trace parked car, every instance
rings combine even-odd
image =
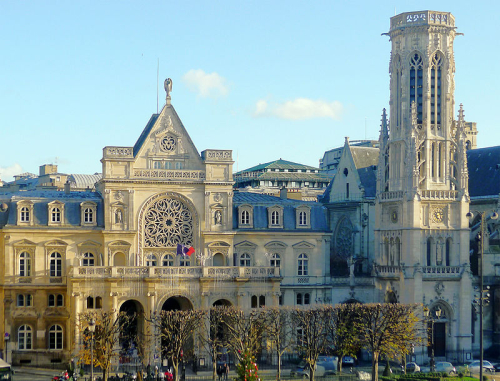
[[[469,364],[468,367],[469,371],[473,373],[479,373],[480,371],[480,360],[476,360]],[[483,360],[483,371],[491,373],[495,373],[495,368],[489,361]]]
[[[438,372],[445,372],[451,375],[452,374],[457,374],[456,369],[451,362],[437,362],[435,365],[435,371]]]
[[[338,359],[336,356],[319,356],[316,364],[315,377],[321,377],[336,374],[337,369]],[[310,370],[308,364],[304,361],[302,361],[297,368],[291,371],[290,375],[292,377],[309,378],[309,372]]]
[[[500,363],[496,363],[492,365],[494,366],[496,372],[500,372]]]
[[[406,364],[406,372],[409,373],[416,373],[421,371],[421,370],[420,366],[416,363],[414,362],[410,362]]]

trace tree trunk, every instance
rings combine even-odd
[[[277,379],[277,380],[281,380],[281,355],[280,351],[277,351],[278,362]]]
[[[179,376],[178,367],[179,363],[178,362],[173,360],[172,363],[174,370],[175,377],[175,381],[179,381],[180,377]]]
[[[377,352],[373,352],[372,359],[372,381],[378,381],[378,363],[379,353]]]
[[[313,365],[310,364],[309,367],[310,365],[310,381],[314,381],[315,375],[315,364]]]
[[[217,361],[215,360],[213,360],[212,367],[213,367],[212,372],[212,377],[213,381],[216,381],[217,375],[216,371],[217,365]]]
[[[342,372],[342,364],[343,356],[339,356],[338,358],[338,362],[337,369],[339,374],[343,373]]]

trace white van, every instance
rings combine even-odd
[[[331,375],[335,375],[337,371],[338,360],[338,356],[319,356],[317,360],[315,374],[316,377],[321,377]],[[309,366],[303,359],[296,369],[292,370],[290,374],[292,377],[309,378]]]

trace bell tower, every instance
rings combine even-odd
[[[450,12],[420,11],[400,14],[391,18],[389,36],[392,46],[389,68],[390,76],[390,111],[383,113],[380,134],[380,151],[377,181],[375,240],[375,271],[382,299],[392,292],[401,303],[421,303],[431,308],[439,308],[449,314],[444,322],[448,333],[440,344],[445,353],[470,351],[471,315],[471,281],[469,261],[468,205],[468,178],[466,156],[466,127],[463,108],[459,108],[458,119],[454,120],[455,65],[453,47],[456,32],[455,19]]]

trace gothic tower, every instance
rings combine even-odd
[[[375,250],[376,259],[374,268],[381,299],[406,303],[421,303],[432,311],[441,310],[441,317],[435,325],[435,356],[464,361],[462,357],[471,351],[471,277],[469,263],[469,236],[467,214],[469,198],[466,153],[466,129],[462,107],[458,114],[458,120],[454,121],[454,77],[455,67],[453,45],[456,34],[455,19],[450,13],[430,11],[405,13],[392,17],[388,35],[392,45],[390,65],[390,106],[389,119],[384,109],[380,134],[380,152],[377,181]],[[420,356],[427,357],[427,351],[422,350]]]

